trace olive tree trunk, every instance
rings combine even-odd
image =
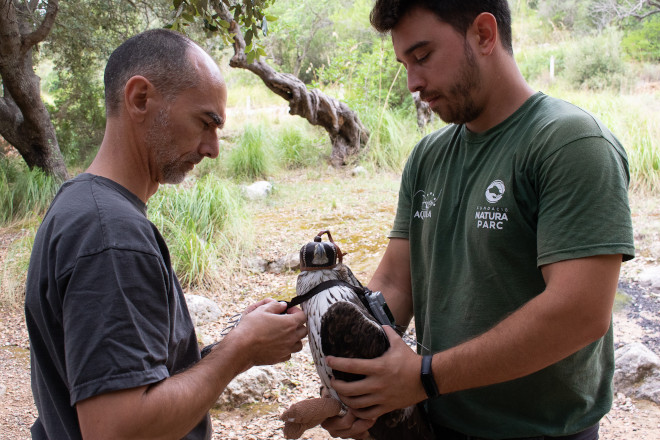
[[[39,2],[34,0],[27,2],[16,0],[0,0],[0,76],[2,80],[3,93],[0,97],[0,135],[18,151],[31,169],[35,167],[41,168],[48,174],[62,180],[68,178],[66,167],[58,145],[54,128],[40,94],[40,78],[35,74],[32,59],[32,49],[47,37],[53,25],[58,9],[58,0],[49,0],[40,22],[35,24],[34,19],[38,15],[33,12]]]
[[[234,35],[234,54],[230,61],[230,67],[246,69],[259,76],[264,83],[269,89],[289,102],[289,114],[300,116],[308,120],[310,124],[323,127],[328,133],[332,144],[331,163],[336,167],[346,164],[350,157],[356,155],[365,148],[369,137],[369,133],[357,116],[346,104],[324,94],[317,89],[307,89],[306,85],[294,75],[278,72],[263,61],[256,61],[248,63],[245,51],[246,44],[240,27],[222,1],[214,0],[212,4],[214,9],[219,16],[230,24],[229,33]]]
[[[430,107],[427,102],[421,100],[419,92],[413,92],[412,95],[416,110],[418,128],[422,131],[426,126],[433,118],[433,113]]]

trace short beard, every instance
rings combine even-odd
[[[481,82],[479,76],[479,71],[473,51],[466,40],[464,43],[464,50],[465,60],[459,72],[459,79],[450,88],[445,97],[448,101],[447,108],[441,112],[440,108],[431,109],[446,123],[463,124],[473,121],[479,117],[483,111],[483,105],[478,105],[473,98],[473,93],[481,88]],[[436,92],[431,91],[424,93],[423,97],[433,97]]]
[[[173,135],[169,126],[169,109],[162,108],[147,133],[147,141],[150,148],[153,151],[157,167],[160,174],[159,183],[177,184],[183,182],[189,170],[189,162],[198,163],[202,158],[198,153],[190,153],[184,158],[177,157],[177,145]]]

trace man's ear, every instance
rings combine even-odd
[[[148,100],[155,98],[155,89],[149,80],[142,76],[137,75],[130,78],[127,82],[124,88],[124,104],[127,112],[130,117],[137,122],[143,122],[148,110]]]
[[[492,14],[484,12],[478,15],[475,19],[472,25],[468,31],[474,37],[478,47],[478,52],[483,55],[489,55],[492,53],[499,41],[498,32],[497,20]]]

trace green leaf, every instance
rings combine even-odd
[[[175,10],[177,10],[180,6],[183,1],[184,0],[173,0],[173,5]]]
[[[198,11],[205,11],[208,7],[208,0],[197,0],[196,2],[196,6]]]
[[[254,61],[256,54],[255,56],[255,52],[250,52],[248,53],[247,54],[247,62],[248,64],[252,64]]]
[[[278,17],[271,15],[266,15],[265,18],[270,22],[274,22],[278,20]]]
[[[194,16],[188,13],[184,13],[180,16],[184,19],[189,22],[194,22]]]
[[[258,47],[257,49],[257,53],[261,56],[267,56],[267,54],[263,48],[262,47]]]
[[[225,29],[229,29],[230,25],[230,23],[224,20],[221,19],[217,21],[218,24]]]

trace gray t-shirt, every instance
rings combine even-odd
[[[81,439],[75,406],[77,402],[103,393],[153,384],[189,367],[200,359],[196,336],[180,285],[172,268],[167,247],[156,227],[146,217],[146,206],[137,196],[111,180],[89,174],[82,174],[64,184],[56,196],[36,235],[27,278],[25,311],[31,346],[31,372],[33,393],[39,416],[32,428],[34,439]],[[207,439],[212,434],[208,414],[185,439]]]
[[[415,325],[420,342],[434,353],[452,348],[485,332],[546,289],[540,267],[559,261],[606,254],[622,254],[625,261],[634,255],[631,215],[626,194],[629,179],[626,152],[613,135],[592,115],[568,103],[537,93],[506,120],[484,133],[472,133],[462,125],[451,125],[424,138],[411,154],[403,174],[396,217],[390,237],[409,239]],[[558,363],[523,378],[491,386],[448,394],[428,402],[433,422],[475,436],[489,438],[513,438],[543,435],[560,436],[575,433],[596,423],[610,408],[612,397],[611,381],[614,365],[611,327],[604,337]]]

